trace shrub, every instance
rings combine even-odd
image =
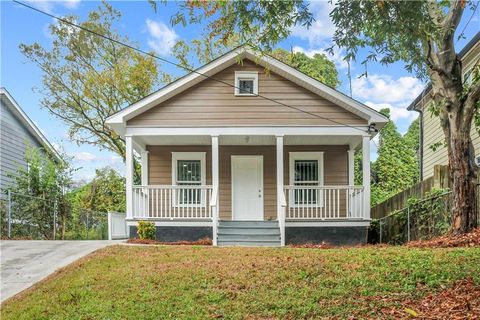
[[[156,231],[155,224],[152,222],[143,221],[139,221],[138,226],[138,230],[137,232],[140,239],[149,239],[154,240],[155,238]]]

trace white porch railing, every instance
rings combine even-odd
[[[364,212],[364,194],[362,186],[284,186],[287,205],[286,206],[286,220],[302,219],[313,220],[342,219],[361,219],[365,217]]]
[[[211,206],[213,186],[187,185],[180,185],[176,186],[170,185],[152,185],[150,186],[133,186],[133,218],[186,219],[212,219],[212,213],[216,206]]]

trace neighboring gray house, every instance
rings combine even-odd
[[[0,87],[1,103],[0,116],[1,120],[0,125],[0,185],[1,197],[3,197],[4,191],[12,184],[12,178],[8,177],[9,173],[13,173],[20,167],[26,168],[25,153],[27,146],[31,146],[40,149],[43,155],[50,154],[52,158],[58,161],[62,161],[60,156],[50,143],[36,126],[20,107],[6,89]]]

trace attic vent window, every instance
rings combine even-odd
[[[235,95],[240,96],[250,96],[258,94],[258,72],[248,71],[235,71]]]

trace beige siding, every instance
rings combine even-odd
[[[221,219],[231,219],[231,155],[263,155],[264,167],[264,219],[276,219],[276,155],[275,146],[220,146],[219,151],[219,168],[220,198],[219,207]],[[304,151],[324,151],[324,181],[325,185],[348,185],[348,167],[347,146],[284,146],[284,184],[289,185],[289,152]],[[149,156],[149,185],[159,184],[168,185],[172,184],[171,165],[171,152],[207,152],[207,184],[211,184],[211,146],[148,146]],[[345,197],[342,195],[340,202],[342,210],[342,216],[345,216]]]
[[[439,118],[431,115],[427,110],[425,110],[423,122],[423,128],[424,132],[423,135],[424,140],[423,145],[423,179],[433,176],[433,169],[434,165],[439,164],[444,165],[448,164],[448,159],[447,150],[443,143],[445,140],[445,136],[441,127],[440,124]],[[472,126],[471,133],[472,140],[476,156],[480,155],[480,137],[474,125]],[[433,152],[431,146],[439,142],[443,144]]]
[[[272,72],[266,73],[263,67],[259,67],[247,59],[242,65],[236,65],[229,67],[215,75],[215,79],[234,85],[234,71],[259,71],[259,94],[286,104],[315,114],[315,116],[304,113],[263,98],[254,96],[235,96],[233,87],[215,80],[207,79],[193,87],[128,121],[127,126],[195,126],[210,126],[247,125],[251,126],[272,125],[331,125],[336,123],[325,119],[330,119],[348,124],[365,124],[366,120],[360,118],[356,115],[328,101]]]

